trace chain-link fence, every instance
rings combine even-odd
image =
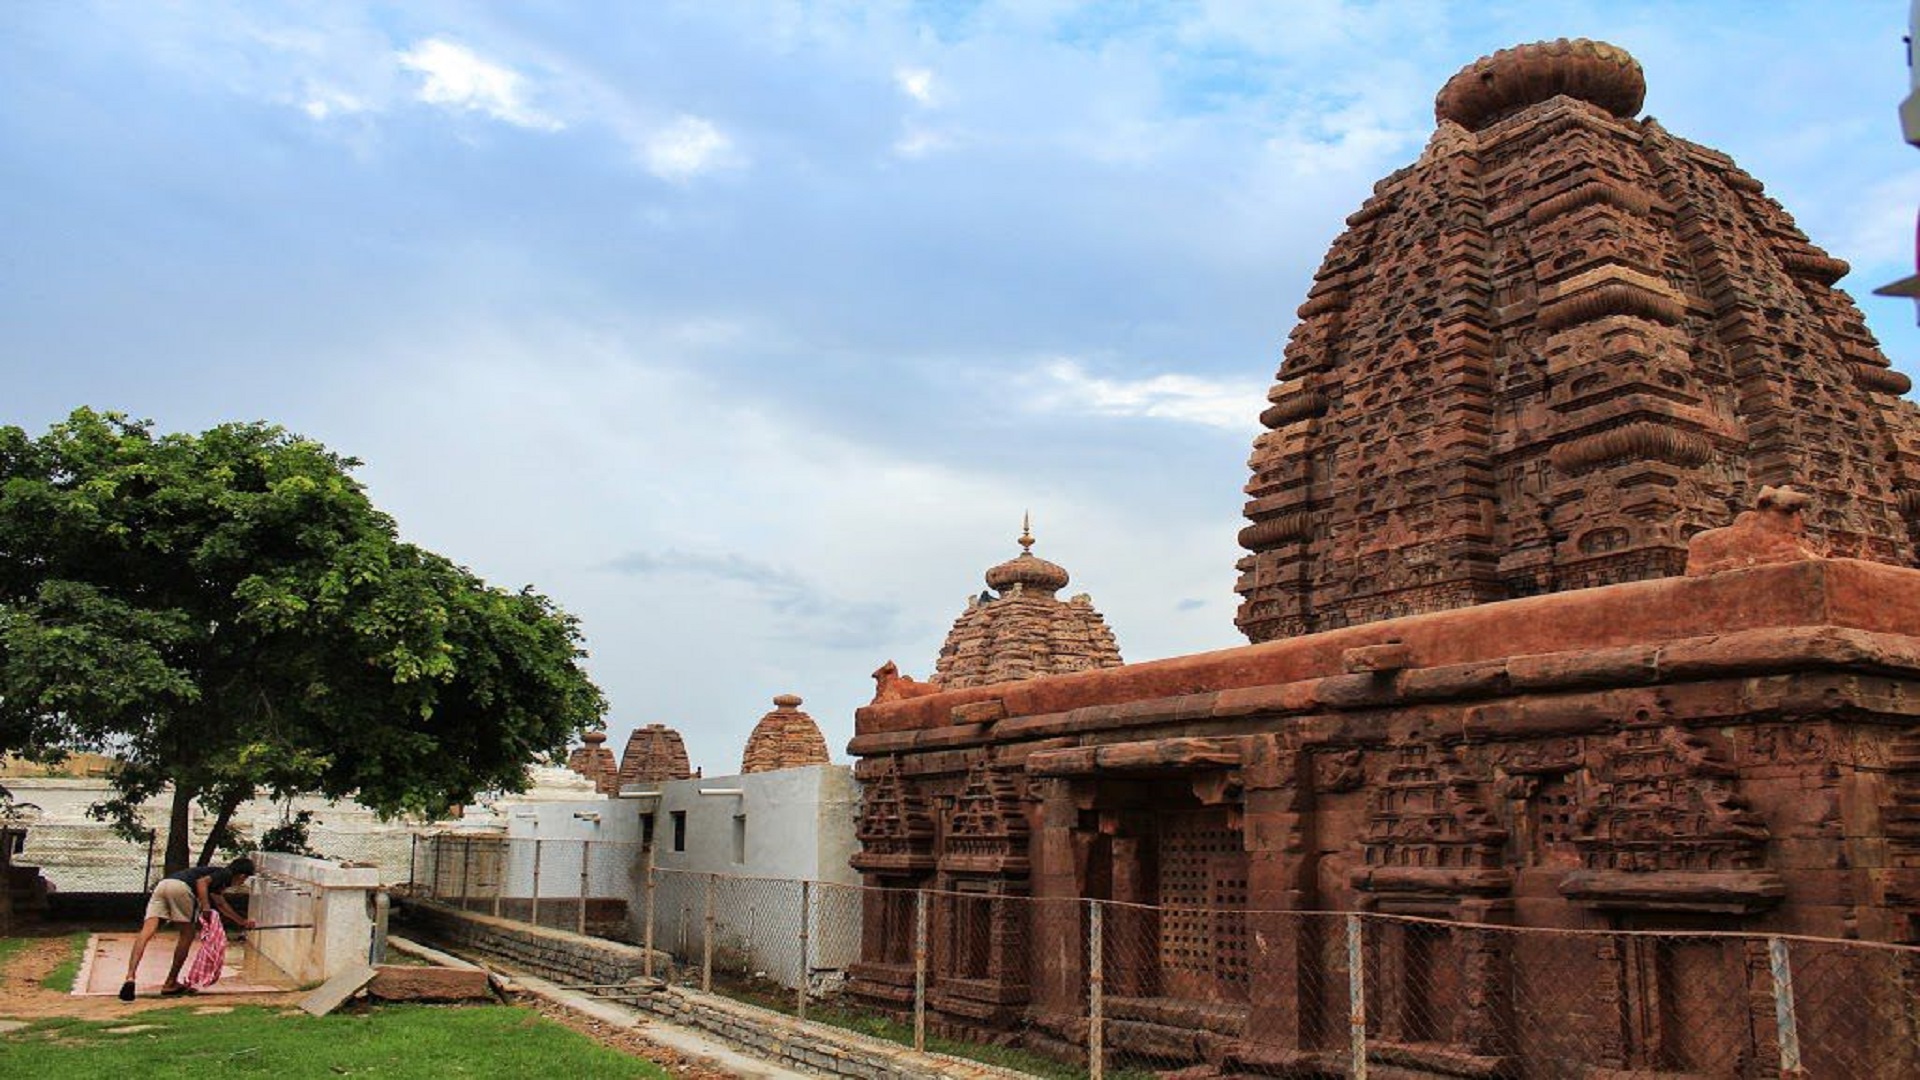
[[[165,828],[156,829],[151,840],[129,842],[104,823],[36,821],[23,822],[24,844],[14,855],[15,864],[36,866],[54,891],[62,893],[145,893],[162,877],[169,832]],[[413,835],[399,828],[375,829],[331,828],[316,824],[309,829],[308,846],[319,857],[360,866],[378,866],[382,881],[398,885],[409,880]],[[207,837],[198,830],[190,839],[190,858],[197,859]]]
[[[572,839],[514,838],[484,832],[452,832],[414,836],[408,859],[410,891],[473,912],[618,940],[634,942],[633,899],[640,889],[643,849],[639,843]]]
[[[34,822],[26,823],[23,848],[13,856],[16,864],[36,866],[53,890],[66,893],[132,893],[145,891],[160,877],[167,837],[162,831],[152,841],[128,842],[105,824]]]
[[[1547,930],[1400,915],[1203,908],[1025,897],[998,880],[950,890],[880,888],[649,868],[641,845],[456,834],[423,838],[415,853],[415,890],[468,909],[648,945],[655,975],[897,1041],[1049,1076],[1432,1076],[1533,1078],[1920,1077],[1920,948],[1837,940],[1683,930]]]

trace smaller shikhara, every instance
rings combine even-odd
[[[989,569],[984,577],[990,590],[968,600],[967,609],[957,618],[939,654],[932,682],[945,690],[1121,665],[1122,661],[1114,635],[1085,593],[1061,601],[1056,594],[1070,582],[1068,572],[1056,563],[1032,555],[1033,538],[1029,519],[1023,521],[1020,555]]]

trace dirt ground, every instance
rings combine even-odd
[[[31,1019],[59,1016],[96,1020],[108,1020],[155,1008],[198,1004],[203,1008],[229,1007],[235,1004],[291,1005],[299,1001],[300,993],[255,993],[243,995],[198,994],[193,1000],[145,995],[129,1004],[112,997],[82,997],[43,988],[39,982],[70,956],[68,937],[76,931],[105,929],[100,927],[50,924],[17,931],[16,936],[31,938],[30,943],[12,958],[0,974],[0,1018]],[[157,938],[152,948],[171,948],[171,940]]]
[[[291,1009],[305,996],[304,992],[196,995],[192,998],[165,998],[147,994],[129,1004],[112,997],[82,997],[43,988],[40,981],[70,956],[69,935],[80,930],[126,929],[57,924],[26,928],[15,935],[31,939],[28,945],[10,959],[0,971],[0,1019],[31,1019],[70,1017],[96,1021],[109,1020],[152,1009],[194,1006],[198,1012],[223,1012],[237,1005],[283,1006]],[[516,1002],[616,1050],[657,1063],[673,1076],[694,1080],[730,1080],[731,1076],[650,1041],[636,1031],[618,1029],[531,996],[523,996]],[[170,944],[170,940],[156,939],[156,947]]]

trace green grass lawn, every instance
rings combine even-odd
[[[0,1076],[32,1076],[45,1080],[123,1075],[149,1078],[263,1075],[324,1080],[339,1076],[432,1080],[443,1077],[508,1078],[559,1076],[574,1080],[667,1077],[659,1067],[600,1045],[529,1010],[503,1006],[446,1007],[395,1004],[356,1014],[338,1013],[319,1019],[274,1007],[242,1006],[227,1014],[195,1014],[193,1006],[133,1013],[108,1023],[61,1019],[40,1021],[0,1038]]]
[[[41,986],[45,989],[66,993],[72,990],[91,935],[86,931],[80,931],[68,936],[68,956],[42,979]],[[4,958],[0,958],[0,963],[4,963]]]

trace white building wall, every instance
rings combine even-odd
[[[853,851],[857,790],[849,766],[820,765],[744,775],[677,781],[631,789],[660,792],[659,797],[627,800],[653,816],[653,859],[656,870],[655,943],[690,962],[701,955],[705,935],[708,877],[712,876],[716,967],[754,971],[791,988],[801,976],[801,881],[811,882],[806,965],[812,978],[843,969],[858,956],[858,876],[847,863]],[[645,901],[643,890],[632,907],[635,941],[644,936]],[[684,837],[676,844],[674,815],[684,815]]]

